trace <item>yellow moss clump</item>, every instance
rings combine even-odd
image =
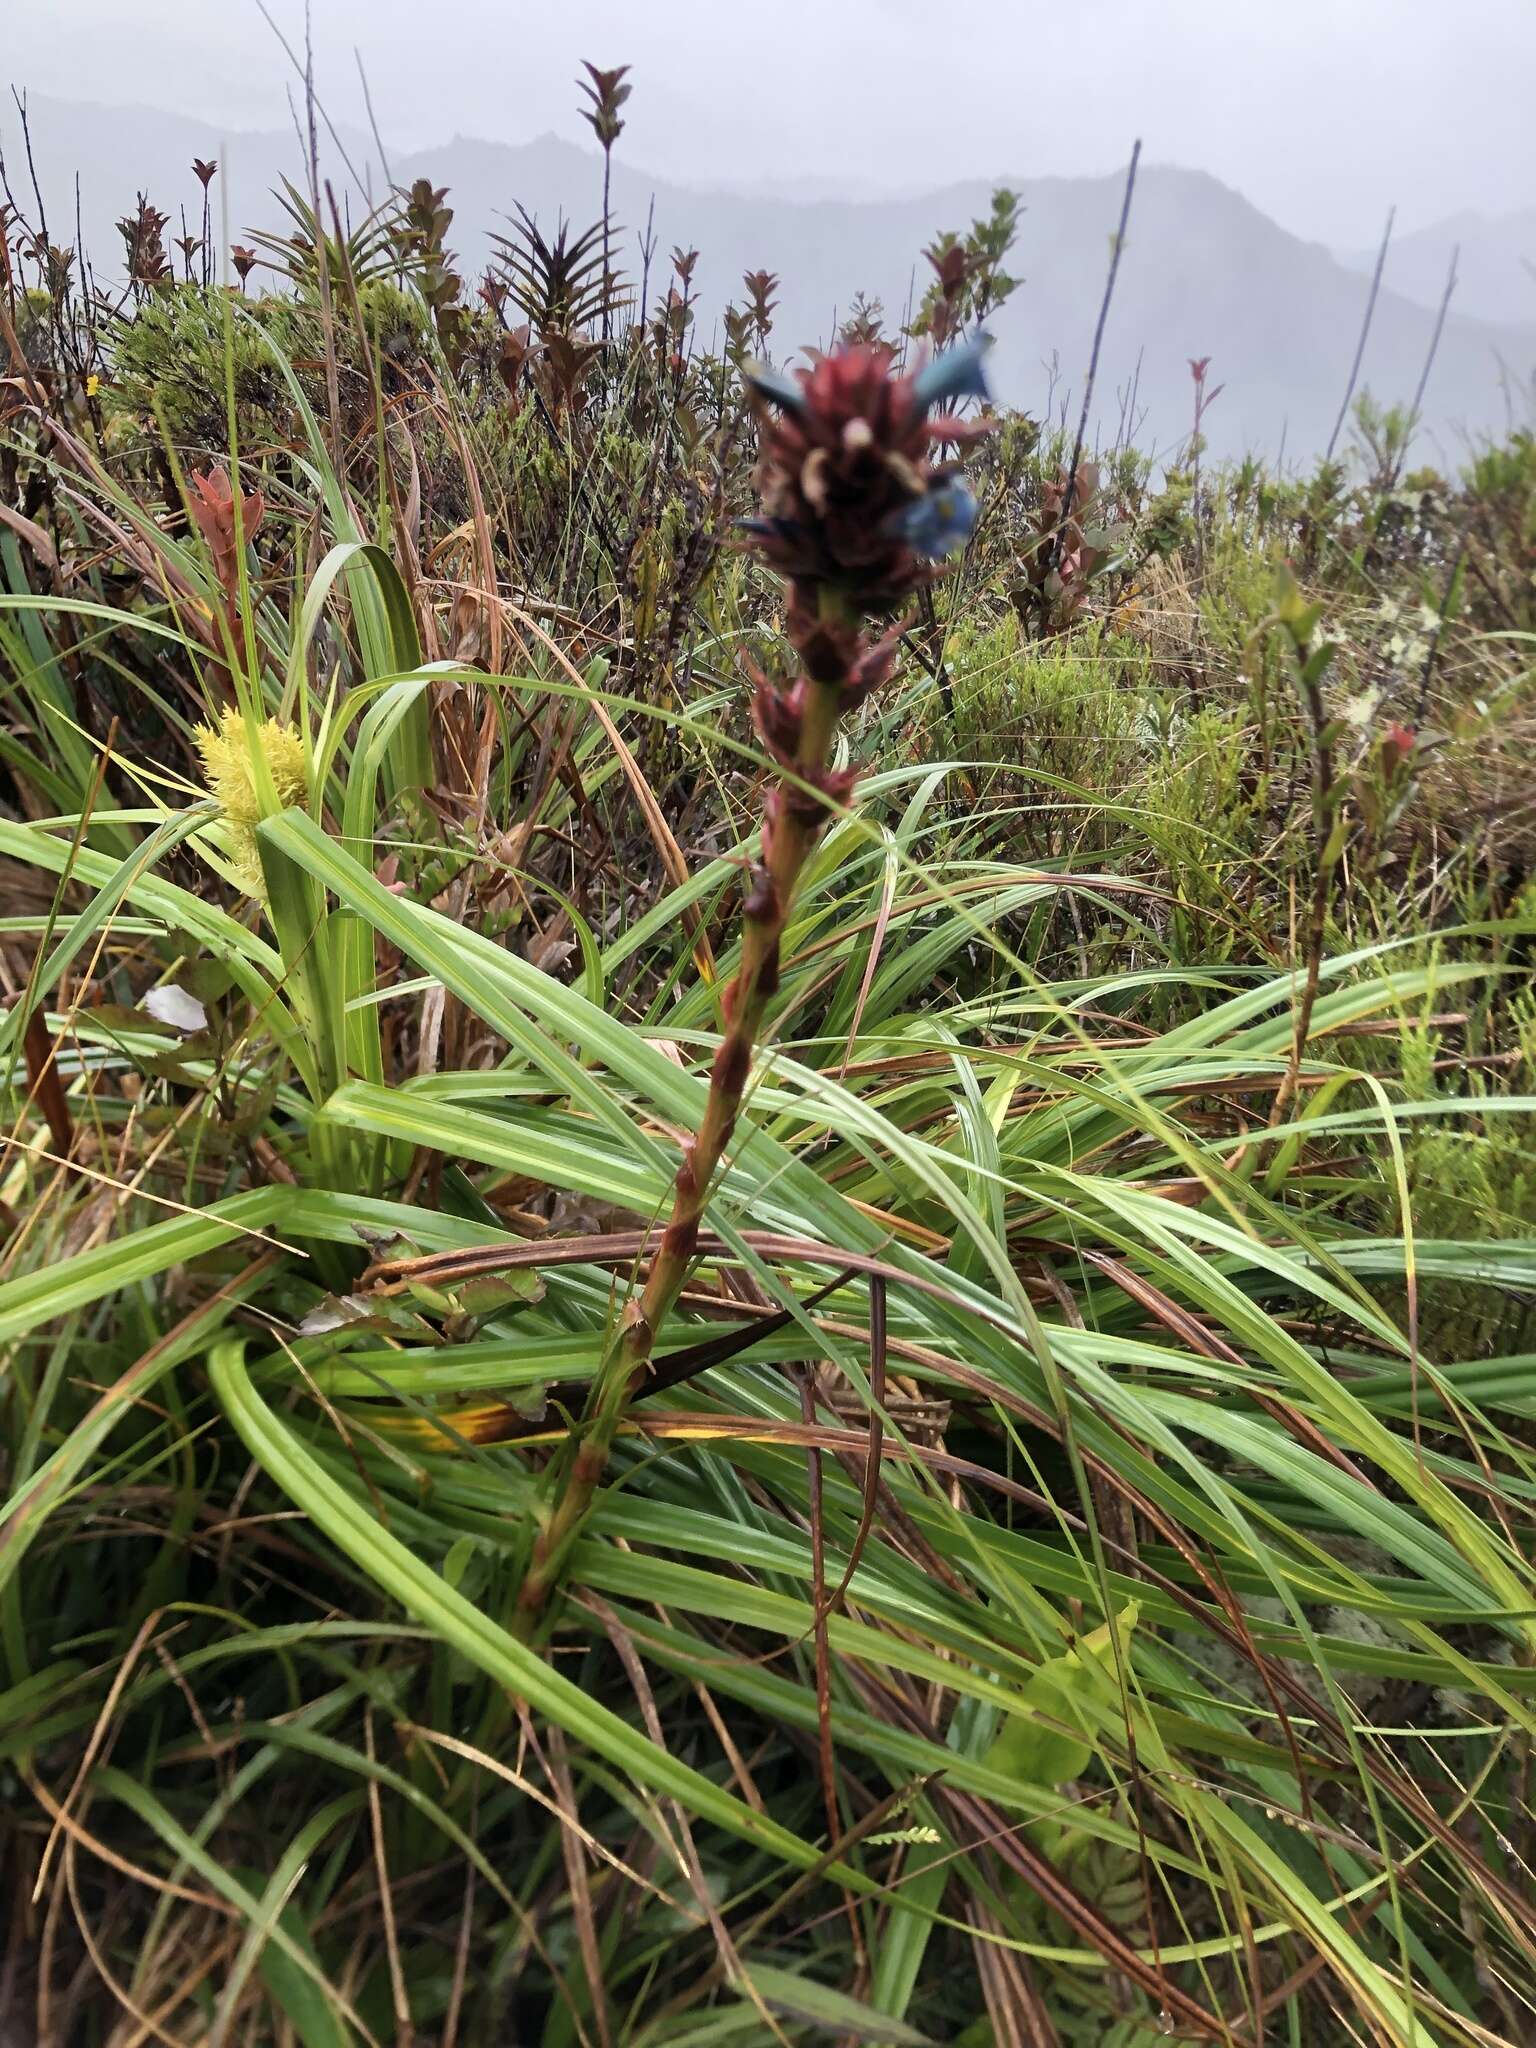
[[[255,834],[257,825],[267,813],[258,790],[247,723],[238,709],[228,706],[221,715],[218,727],[200,726],[195,735],[209,788],[220,804],[229,828],[231,865],[241,889],[257,900],[266,901],[266,888]],[[271,718],[256,729],[255,741],[269,773],[279,809],[305,805],[307,793],[303,743],[297,731]]]

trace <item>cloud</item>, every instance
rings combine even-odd
[[[1074,7],[1013,0],[776,0],[772,8],[721,6],[713,0],[563,0],[559,8],[475,0],[312,0],[317,77],[333,117],[359,127],[365,120],[353,49],[361,47],[385,138],[405,148],[469,134],[516,142],[549,131],[582,139],[574,80],[582,58],[635,67],[624,151],[659,174],[705,184],[804,182],[905,190],[969,176],[1080,174],[1112,169],[1140,134],[1149,158],[1209,170],[1294,229],[1337,244],[1371,240],[1393,201],[1406,227],[1467,207],[1499,212],[1530,201],[1536,155],[1525,82],[1536,72],[1536,11],[1527,0],[1460,0],[1453,9],[1399,0],[1082,0]],[[164,105],[234,126],[285,124],[293,75],[253,1],[57,0],[7,23],[11,77],[62,97]],[[272,0],[273,12],[297,47],[303,38],[302,0]]]

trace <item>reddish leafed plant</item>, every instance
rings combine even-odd
[[[229,476],[223,468],[192,477],[189,511],[209,551],[215,576],[223,598],[227,655],[235,657],[242,643],[239,573],[240,550],[252,540],[265,515],[265,502],[260,490],[242,495],[237,509]],[[216,656],[211,668],[229,695],[233,695],[228,659]]]

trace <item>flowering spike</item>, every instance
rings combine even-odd
[[[208,786],[221,805],[228,830],[231,872],[241,889],[252,898],[265,903],[267,891],[255,832],[266,811],[252,756],[253,747],[261,754],[279,809],[307,804],[308,782],[302,740],[297,732],[272,718],[259,726],[251,725],[240,710],[231,705],[223,710],[217,726],[199,726],[194,733]]]
[[[857,645],[843,634],[835,651],[827,644],[830,623],[894,611],[935,576],[934,565],[962,545],[974,524],[975,506],[967,492],[950,490],[955,466],[930,460],[931,451],[954,421],[928,418],[932,391],[982,390],[980,359],[987,343],[980,338],[942,359],[914,376],[898,375],[888,348],[860,344],[819,356],[796,379],[792,406],[787,378],[760,366],[752,388],[765,403],[760,414],[760,517],[746,527],[760,555],[792,585],[788,634],[813,682],[845,679]]]
[[[972,397],[985,399],[990,396],[984,372],[985,359],[992,345],[992,336],[980,332],[968,341],[933,358],[912,379],[912,396],[920,411],[926,412],[940,402]]]
[[[722,996],[723,1028],[699,1125],[678,1166],[670,1216],[634,1317],[604,1350],[574,1454],[556,1464],[534,1516],[539,1532],[516,1605],[518,1634],[532,1639],[587,1514],[626,1410],[650,1375],[653,1335],[674,1311],[696,1250],[711,1186],[732,1141],[770,1003],[779,990],[784,937],[806,868],[828,819],[854,795],[857,768],[834,765],[839,721],[887,677],[898,653],[901,626],[872,641],[865,622],[899,608],[939,573],[929,564],[965,541],[976,519],[975,500],[950,467],[929,464],[929,408],[940,398],[983,393],[979,339],[913,378],[896,376],[889,347],[866,340],[818,357],[793,379],[765,364],[748,364],[742,373],[759,407],[761,517],[741,523],[760,555],[789,582],[786,635],[800,658],[800,673],[789,681],[754,672],[753,722],[776,769],[763,802],[759,860],[746,889],[738,970]]]

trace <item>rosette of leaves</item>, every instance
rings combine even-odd
[[[492,237],[498,261],[498,281],[541,340],[556,332],[570,337],[592,328],[615,305],[614,290],[604,271],[602,222],[595,223],[577,236],[563,220],[552,238],[546,237],[533,216],[519,204],[512,234]]]
[[[338,303],[344,303],[349,292],[370,279],[387,276],[399,268],[392,200],[375,207],[356,225],[345,225],[338,245],[333,224],[322,227],[308,198],[286,178],[275,195],[291,225],[287,233],[255,232],[250,239],[297,292],[311,298],[318,296],[320,275],[317,249],[326,251],[329,291]]]

